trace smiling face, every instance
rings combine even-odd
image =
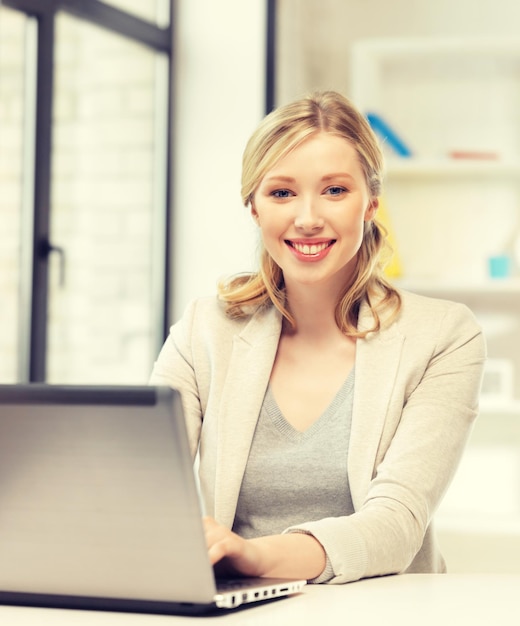
[[[254,195],[251,207],[252,214],[260,228],[265,248],[283,272],[287,289],[293,284],[328,284],[338,293],[351,281],[358,251],[363,238],[364,222],[372,219],[377,208],[377,199],[371,197],[356,151],[346,139],[324,132],[318,132],[307,139],[275,164],[262,179]]]

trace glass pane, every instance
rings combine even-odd
[[[22,180],[24,128],[24,100],[25,16],[15,11],[0,7],[0,356],[0,382],[16,382],[18,378],[18,370],[20,302],[19,286],[21,275],[20,259],[21,255]]]
[[[144,19],[163,27],[168,25],[170,20],[170,0],[148,0],[144,3],[143,0],[105,0],[105,3],[119,9],[133,14],[137,17]]]
[[[56,53],[52,175],[51,244],[63,249],[63,255],[53,253],[50,264],[50,298],[48,330],[47,378],[49,382],[142,384],[147,382],[157,345],[154,321],[155,308],[153,288],[157,278],[154,262],[156,227],[156,206],[164,213],[164,201],[155,195],[159,151],[166,134],[157,115],[158,105],[156,94],[158,83],[158,57],[154,52],[116,35],[66,15],[58,15],[56,27]]]

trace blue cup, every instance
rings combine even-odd
[[[489,275],[493,279],[501,279],[510,277],[511,273],[511,260],[509,256],[505,255],[498,255],[489,257],[488,262]]]

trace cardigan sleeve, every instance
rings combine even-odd
[[[197,301],[193,301],[188,306],[180,321],[173,325],[153,367],[152,373],[148,384],[169,386],[180,391],[185,415],[191,454],[195,457],[199,440],[202,421],[202,411],[195,370],[191,339],[193,334],[194,320],[196,316]]]
[[[401,415],[391,441],[376,467],[362,506],[349,517],[329,518],[288,528],[286,532],[309,532],[323,545],[334,571],[330,583],[344,583],[366,577],[396,573],[407,570],[421,549],[432,517],[455,473],[477,412],[478,399],[485,356],[485,346],[481,330],[466,306],[454,304],[447,308],[439,324],[434,347],[419,382],[413,390],[403,393]]]

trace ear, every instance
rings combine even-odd
[[[250,213],[253,219],[258,226],[260,225],[258,213],[255,206],[254,201],[255,200],[252,200],[250,206]]]
[[[376,196],[376,198],[372,198],[369,205],[366,210],[364,219],[365,221],[369,221],[373,219],[379,206],[379,200]]]

